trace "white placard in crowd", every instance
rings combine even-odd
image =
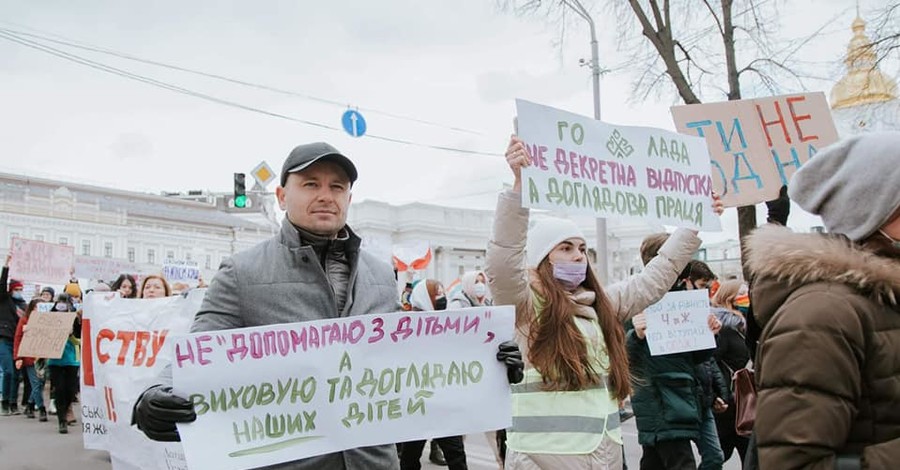
[[[86,296],[82,324],[81,416],[85,448],[110,451],[113,470],[188,470],[180,443],[165,443],[152,441],[130,424],[133,406],[140,395],[147,387],[158,382],[158,378],[163,369],[171,363],[173,350],[170,344],[175,336],[188,332],[206,289],[194,289],[186,296],[177,296],[155,299],[122,299],[115,293],[93,293]]]
[[[540,208],[600,218],[618,218],[639,219],[652,223],[714,231],[721,230],[720,222],[712,208],[712,182],[708,150],[704,139],[654,128],[612,125],[587,117],[518,99],[517,104],[518,135],[526,143],[532,157],[532,165],[522,171],[522,203],[524,207]]]
[[[163,266],[163,275],[168,282],[171,283],[181,281],[196,283],[199,279],[200,273],[199,265],[195,261],[175,260],[166,260]]]
[[[511,306],[430,312],[380,314],[186,335],[175,340],[174,383],[178,395],[191,397],[199,418],[193,423],[178,425],[187,460],[192,468],[238,469],[253,468],[353,448],[506,428],[511,425],[511,396],[504,365],[495,359],[499,343],[513,338],[514,311]]]
[[[708,317],[710,313],[708,290],[704,289],[672,292],[668,293],[657,303],[649,307],[645,311],[647,322],[646,338],[652,356],[716,348],[715,338],[708,326]]]
[[[128,274],[137,275],[139,271],[136,264],[122,260],[110,258],[83,256],[75,256],[75,276],[83,279],[102,280],[110,284],[117,279],[120,274]]]

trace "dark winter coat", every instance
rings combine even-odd
[[[626,325],[626,341],[632,374],[635,378],[636,383],[631,401],[636,420],[638,432],[638,440],[641,445],[655,445],[660,441],[683,439],[698,439],[701,420],[702,387],[696,376],[696,365],[711,357],[713,350],[709,350],[656,356],[651,357],[649,347],[645,339],[639,339],[630,321]]]
[[[703,409],[712,407],[716,398],[720,398],[727,402],[730,398],[730,383],[726,383],[725,377],[719,367],[714,357],[710,357],[696,365],[696,375],[700,384],[701,394],[701,404]]]
[[[900,259],[876,254],[843,238],[813,234],[795,234],[783,229],[763,227],[748,238],[749,266],[755,279],[751,302],[763,330],[757,354],[756,373],[759,390],[755,431],[758,445],[760,468],[833,469],[838,455],[854,455],[861,459],[861,468],[881,469],[896,468],[900,459],[900,278]]]
[[[15,333],[19,318],[17,311],[17,304],[10,294],[8,287],[8,267],[3,267],[0,276],[0,338],[9,340],[11,343],[14,339]]]

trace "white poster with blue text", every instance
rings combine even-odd
[[[708,318],[710,314],[709,295],[707,289],[669,292],[658,302],[645,310],[647,323],[646,338],[652,356],[711,349],[716,347],[715,338],[708,325]]]

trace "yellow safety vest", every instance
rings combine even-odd
[[[603,375],[601,382],[589,389],[577,391],[556,391],[550,392],[542,390],[543,381],[539,372],[531,366],[525,370],[523,383],[512,385],[512,425],[507,435],[507,445],[510,449],[523,453],[548,454],[589,454],[597,448],[605,434],[616,443],[622,443],[618,410],[618,401],[609,394],[607,387],[607,374]],[[594,330],[590,331],[586,321],[579,321],[573,318],[586,340],[590,360],[594,363],[594,371],[608,371],[608,358],[603,347],[603,335],[596,321],[590,322]],[[535,295],[533,299],[537,311],[541,311],[540,299]],[[589,340],[592,332],[598,336],[597,345]]]

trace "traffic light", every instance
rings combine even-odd
[[[245,184],[245,173],[234,173],[234,206],[237,208],[245,208],[247,205],[247,198]]]

